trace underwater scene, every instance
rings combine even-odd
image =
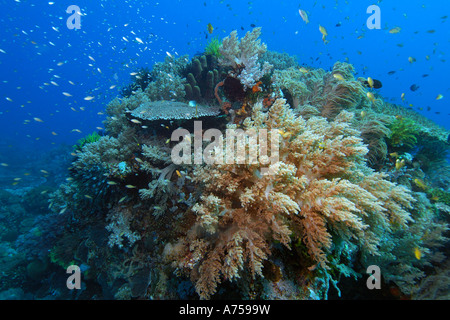
[[[0,0],[0,264],[0,300],[373,300],[446,300],[450,298],[450,120],[449,102],[450,1],[263,0],[56,1]]]

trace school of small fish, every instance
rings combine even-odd
[[[14,66],[12,74],[21,76],[5,77],[0,84],[1,100],[0,118],[23,109],[24,119],[16,125],[18,134],[36,141],[52,139],[56,141],[69,135],[73,140],[93,130],[105,130],[99,124],[105,118],[104,106],[117,95],[129,76],[138,77],[137,68],[150,61],[157,62],[165,59],[174,60],[180,56],[172,42],[171,36],[158,31],[165,28],[179,27],[176,20],[158,14],[140,15],[145,9],[144,5],[136,7],[126,1],[122,20],[117,22],[106,18],[98,23],[95,31],[85,28],[72,32],[65,27],[66,12],[52,11],[46,14],[47,24],[15,24],[14,12],[20,12],[23,1],[15,0],[16,7],[5,18],[13,25],[9,27],[10,35],[0,45],[0,64],[6,59],[13,59],[14,47],[9,47],[8,43],[14,43],[30,56],[30,60],[39,59],[39,63],[31,64],[29,74],[20,74],[20,68]],[[446,53],[441,50],[442,37],[441,30],[435,27],[427,27],[422,30],[414,30],[400,19],[383,25],[381,30],[368,31],[366,27],[355,27],[357,21],[345,12],[337,0],[333,7],[315,1],[311,4],[302,4],[280,18],[282,24],[296,26],[292,31],[293,40],[303,45],[314,47],[303,39],[303,34],[311,34],[321,46],[318,55],[310,58],[311,64],[301,66],[298,70],[305,75],[309,73],[313,65],[323,63],[325,57],[331,62],[338,60],[332,57],[330,51],[332,46],[341,52],[343,61],[349,62],[367,53],[366,47],[373,47],[376,31],[396,52],[400,65],[392,70],[387,69],[383,74],[370,69],[370,60],[357,71],[364,75],[368,101],[375,103],[380,85],[409,72],[416,75],[416,80],[408,82],[404,87],[399,80],[399,90],[392,99],[417,110],[431,111],[433,107],[415,106],[410,102],[416,97],[427,95],[426,99],[437,106],[444,105],[448,87],[442,91],[426,91],[435,76],[430,61],[446,63]],[[263,19],[256,16],[264,14],[251,1],[245,4],[251,16],[250,21],[237,27],[232,23],[226,24],[209,16],[210,21],[201,19],[193,20],[183,27],[185,33],[197,31],[197,36],[186,36],[186,46],[204,46],[206,38],[211,35],[225,37],[233,26],[243,32],[263,24]],[[418,34],[431,41],[422,54],[408,47],[408,40]],[[338,49],[339,43],[345,39],[341,32],[345,27],[354,29],[344,36],[362,43],[355,50],[353,59],[349,48]],[[322,17],[321,10],[335,10],[336,17],[333,22]],[[239,16],[236,8],[222,0],[220,4],[225,6],[235,17]],[[30,127],[39,126],[39,134],[18,128],[24,125]],[[32,87],[24,90],[29,75],[36,75]],[[448,16],[440,16],[436,20],[446,29]],[[337,82],[346,80],[341,73],[335,72],[332,76]],[[81,38],[92,39],[81,46],[75,39],[75,34]],[[94,13],[87,7],[80,12],[83,18]],[[276,36],[278,31],[263,26],[263,31]],[[84,126],[84,119],[95,119],[92,127]],[[40,91],[39,97],[27,94],[28,89]],[[139,119],[128,119],[135,125],[145,127]],[[102,10],[107,10],[106,4],[100,1],[96,6]],[[48,105],[47,113],[41,106],[44,99]],[[61,115],[70,113],[65,119],[61,121]],[[196,101],[190,101],[189,105],[196,107]],[[403,20],[408,18],[407,13],[402,13]],[[49,2],[44,5],[54,6],[54,2]],[[14,88],[7,91],[1,88]],[[154,3],[156,9],[160,3]],[[7,167],[5,162],[0,166]],[[90,37],[94,31],[96,36]],[[384,59],[380,53],[379,59]]]

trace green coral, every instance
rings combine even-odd
[[[450,192],[448,192],[439,188],[430,188],[427,192],[431,199],[437,201],[444,203],[446,205],[450,206]]]
[[[102,137],[96,132],[92,132],[94,133],[90,134],[87,136],[78,140],[76,145],[74,145],[74,149],[80,151],[85,145],[91,143],[96,142]]]
[[[217,38],[212,38],[211,41],[209,41],[205,48],[205,54],[208,55],[212,55],[218,58],[221,54],[219,49],[221,44],[220,40]]]
[[[388,142],[390,146],[397,148],[400,147],[406,148],[410,148],[414,147],[417,143],[417,137],[419,133],[420,128],[414,120],[408,118],[400,117],[395,120],[390,124],[389,128],[391,132]]]

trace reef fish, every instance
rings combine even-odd
[[[401,29],[400,27],[396,27],[392,28],[390,31],[389,29],[389,33],[394,34],[398,33],[402,30]]]
[[[307,14],[304,10],[300,9],[299,8],[299,13],[303,21],[307,24],[309,23],[309,19]]]
[[[323,26],[319,25],[319,31],[320,31],[322,35],[322,38],[323,42],[327,43],[326,42],[326,36],[328,36],[327,30]]]
[[[413,181],[416,185],[418,187],[424,190],[427,190],[428,188],[428,187],[424,181],[418,178],[414,179]]]
[[[207,26],[207,30],[209,34],[212,34],[214,30],[214,27],[210,24],[212,23],[208,23]]]
[[[382,87],[382,82],[376,79],[373,79],[369,77],[371,80],[370,82],[367,80],[362,81],[362,83],[365,87],[378,89]]]
[[[341,81],[345,81],[344,77],[342,75],[338,73],[334,73],[333,76],[334,78]]]
[[[414,92],[415,91],[416,91],[421,87],[415,84],[414,84],[410,86],[410,90]]]
[[[420,260],[422,256],[422,254],[419,248],[417,247],[415,247],[414,250],[414,255],[417,260]]]

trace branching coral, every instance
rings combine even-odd
[[[119,248],[123,248],[123,241],[125,237],[128,241],[128,246],[132,246],[136,241],[140,239],[139,234],[130,230],[130,223],[133,218],[132,211],[128,208],[119,208],[117,207],[110,211],[107,219],[110,223],[106,227],[107,230],[111,232],[108,243],[109,246],[112,247],[116,244]]]
[[[332,254],[335,240],[357,244],[361,249],[376,255],[378,243],[384,232],[389,232],[394,226],[405,229],[410,217],[406,210],[413,200],[406,188],[394,184],[384,179],[384,175],[375,173],[365,166],[364,157],[367,151],[356,131],[350,127],[352,113],[342,112],[330,123],[324,118],[313,117],[307,121],[294,115],[282,99],[278,99],[267,113],[262,112],[262,102],[253,105],[253,116],[243,121],[246,130],[275,129],[283,136],[279,149],[279,161],[269,165],[269,174],[262,175],[263,165],[259,163],[239,164],[213,164],[195,169],[195,180],[204,184],[204,198],[192,208],[197,215],[197,221],[187,236],[187,240],[181,240],[178,244],[178,253],[175,264],[179,269],[189,272],[201,297],[208,298],[215,293],[217,285],[224,279],[233,280],[245,274],[252,278],[261,274],[261,265],[269,256],[274,243],[279,242],[289,249],[293,239],[304,243],[314,264],[310,268],[329,268],[328,255]],[[214,149],[219,158],[225,155],[225,148]],[[199,246],[187,245],[194,242],[203,244]],[[259,150],[262,146],[260,141],[255,147]]]
[[[186,55],[176,58],[169,56],[165,58],[164,62],[160,62],[155,64],[151,72],[146,74],[147,79],[146,80],[145,85],[135,88],[138,90],[131,92],[135,94],[140,91],[145,93],[148,99],[153,100],[168,100],[173,99],[180,100],[184,100],[185,93],[184,88],[186,81],[181,75],[183,69],[186,67],[188,60]]]
[[[113,99],[106,107],[107,118],[104,122],[106,130],[110,136],[114,137],[118,137],[120,133],[126,130],[133,125],[127,118],[127,113],[132,111],[137,108],[141,105],[151,103],[148,95],[140,90],[139,90],[129,97],[120,99],[118,98]]]
[[[261,69],[261,67],[258,61],[259,57],[267,50],[267,46],[261,43],[258,39],[261,33],[261,28],[253,28],[252,32],[247,32],[245,36],[239,41],[237,37],[237,31],[233,31],[228,37],[224,38],[219,50],[221,55],[219,58],[219,64],[223,66],[228,66],[232,68],[230,75],[235,78],[239,79],[245,89],[251,89],[257,82],[261,78],[267,73],[269,72],[272,66],[266,62]]]
[[[298,67],[298,61],[297,63],[298,58],[296,56],[292,56],[286,53],[281,53],[269,50],[268,50],[262,54],[260,60],[262,62],[266,61],[272,65],[275,70],[284,70],[293,67]]]

